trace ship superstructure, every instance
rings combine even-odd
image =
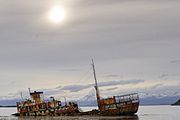
[[[72,115],[78,113],[79,113],[78,107],[77,103],[73,102],[69,102],[69,103],[62,106],[61,101],[53,99],[55,98],[53,97],[51,97],[51,99],[47,101],[46,101],[42,99],[43,93],[44,92],[40,92],[34,91],[35,92],[30,92],[31,99],[24,100],[20,102],[17,102],[17,114],[14,115],[25,116],[44,116],[51,115],[49,116],[62,115]]]
[[[107,98],[102,98],[101,99],[99,90],[98,86],[98,82],[97,81],[95,67],[93,59],[92,61],[93,73],[95,82],[95,86],[93,87],[95,87],[97,100],[98,109],[101,115],[131,115],[137,112],[138,111],[139,103],[139,97],[137,93],[133,93],[119,96],[114,96]]]

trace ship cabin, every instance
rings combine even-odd
[[[34,92],[30,92],[30,95],[31,99],[27,99],[20,102],[17,102],[17,110],[21,117],[22,116],[30,116],[41,115],[45,115],[49,113],[49,109],[51,109],[51,111],[60,107],[61,105],[61,101],[56,100],[52,97],[51,96],[51,100],[47,101],[47,102],[43,100],[43,92],[39,92],[35,91]]]
[[[30,93],[31,98],[34,102],[38,104],[38,103],[42,103],[43,99],[42,98],[43,92],[39,92],[35,91]]]
[[[109,112],[111,115],[116,114],[123,114],[121,113],[125,114],[124,113],[130,114],[131,110],[133,112],[138,110],[139,100],[138,94],[136,93],[131,93],[133,94],[129,94],[120,96],[115,96],[103,99],[100,99],[99,102],[99,110],[102,112],[107,114],[107,116]],[[105,112],[107,111],[108,113]]]

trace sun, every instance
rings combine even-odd
[[[51,22],[58,23],[62,22],[64,20],[65,16],[65,12],[63,8],[59,6],[55,6],[50,10],[49,15],[49,17],[51,21]]]

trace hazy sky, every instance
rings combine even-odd
[[[107,91],[112,94],[120,94],[124,92],[140,92],[147,91],[152,95],[158,92],[161,94],[167,93],[166,89],[171,94],[180,95],[180,41],[180,0],[12,0],[0,0],[0,68],[0,97],[18,95],[20,91],[25,91],[29,86],[32,90],[43,89],[49,91],[52,95],[56,94],[60,95],[65,94],[80,96],[83,93],[87,93],[93,90],[92,85],[93,81],[91,65],[91,58],[94,58],[96,66],[98,80],[102,89],[102,95],[108,95]],[[49,12],[55,6],[59,6],[63,8],[65,13],[65,17],[62,22],[54,23],[48,18]]]

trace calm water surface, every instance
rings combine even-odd
[[[16,112],[16,108],[0,108],[0,120],[180,120],[180,106],[140,106],[139,110],[137,114],[137,116],[128,116],[110,117],[98,117],[88,116],[70,117],[15,117],[11,116],[11,114]],[[82,107],[82,110],[86,111],[87,110],[93,109],[93,107]]]

